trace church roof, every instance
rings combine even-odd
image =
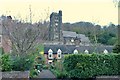
[[[68,31],[62,31],[63,35],[63,37],[71,37],[76,38],[77,35],[76,32]]]
[[[80,38],[81,40],[81,42],[90,42],[89,38],[87,37],[83,34],[77,34],[77,38]]]

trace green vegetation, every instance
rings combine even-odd
[[[92,78],[96,76],[107,75],[120,75],[120,68],[119,70],[120,62],[120,54],[72,54],[74,55],[69,55],[65,57],[64,63],[64,67],[67,72],[68,76],[71,78]]]
[[[10,54],[3,54],[1,58],[2,59],[2,63],[1,68],[2,66],[2,71],[11,71],[12,69],[12,61],[9,55]]]
[[[13,66],[13,70],[16,71],[22,71],[29,70],[32,66],[34,62],[34,55],[28,55],[30,56],[17,57],[14,58],[12,66]]]
[[[0,48],[0,56],[5,53],[3,49],[4,48]]]
[[[53,63],[54,64],[50,65],[50,69],[56,77],[56,78],[61,79],[63,79],[68,78],[66,70],[64,68],[63,63],[63,59],[62,59],[59,61],[58,62],[55,58],[53,61]]]
[[[120,53],[120,45],[116,45],[113,50],[114,53]]]
[[[44,54],[41,54],[39,53],[44,51],[44,46],[40,44],[38,45],[36,45],[35,50],[31,51],[31,53],[26,54],[28,55],[22,56],[15,56],[11,53],[7,53],[3,54],[4,53],[0,54],[3,56],[0,56],[0,57],[2,61],[1,60],[2,64],[1,67],[2,71],[24,71],[29,70],[30,72],[30,77],[37,77],[37,73],[38,73],[36,69],[35,70],[35,65],[40,64],[44,65],[45,61],[45,59],[43,55]],[[2,49],[3,48],[0,49],[1,51]],[[3,50],[2,52],[4,52]]]
[[[89,37],[90,41],[93,43],[95,43],[95,35],[97,39],[97,43],[100,43],[106,45],[115,45],[117,40],[117,26],[112,23],[110,23],[110,24],[106,26],[96,25],[90,22],[77,22],[75,23],[71,23],[73,24],[67,23],[62,24],[64,25],[64,30],[71,31],[73,31],[79,34],[84,34]]]

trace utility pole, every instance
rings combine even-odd
[[[30,22],[32,25],[32,16],[31,5],[29,5],[29,14]]]
[[[120,0],[118,3],[118,45],[120,45]]]
[[[115,5],[116,8],[117,6],[118,12],[118,26],[117,24],[118,32],[117,30],[118,35],[118,39],[117,44],[115,48],[115,53],[120,53],[120,0],[113,0],[113,1]]]

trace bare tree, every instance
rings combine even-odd
[[[32,24],[32,15],[31,4],[29,7],[30,15],[29,14],[30,22],[31,23],[23,22],[25,21],[20,22],[22,21],[13,20],[10,18],[3,20],[3,25],[2,23],[3,28],[3,32],[5,36],[7,36],[10,40],[12,45],[11,45],[13,49],[13,52],[17,53],[18,57],[20,55],[25,55],[31,51],[34,50],[35,45],[37,45],[40,41],[41,39],[41,41],[46,40],[47,35],[48,31],[48,29],[47,29],[49,25],[49,23],[45,21],[49,18],[49,7],[47,11],[46,9],[44,14],[45,18],[45,19],[42,20],[37,23]]]
[[[5,36],[6,34],[7,38],[8,36],[12,44],[11,46],[13,47],[15,52],[16,52],[18,56],[21,55],[25,55],[31,51],[33,48],[34,50],[34,48],[37,43],[36,39],[37,41],[37,39],[40,35],[40,26],[39,24],[35,25],[33,25],[29,23],[22,23],[20,22],[7,19],[8,20],[4,20],[3,23],[3,31],[5,32],[3,32]]]

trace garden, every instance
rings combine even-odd
[[[42,45],[37,45],[34,51],[30,51],[32,52],[24,56],[15,56],[14,54],[10,53],[5,53],[4,50],[3,51],[1,47],[1,57],[0,55],[1,63],[2,61],[0,68],[1,66],[1,70],[2,72],[6,72],[21,71],[19,72],[29,71],[29,76],[30,78],[34,78],[37,77],[38,73],[37,68],[36,70],[35,65],[41,64],[42,66],[45,62],[44,63],[45,59],[42,53],[43,53],[44,49],[44,46]]]

